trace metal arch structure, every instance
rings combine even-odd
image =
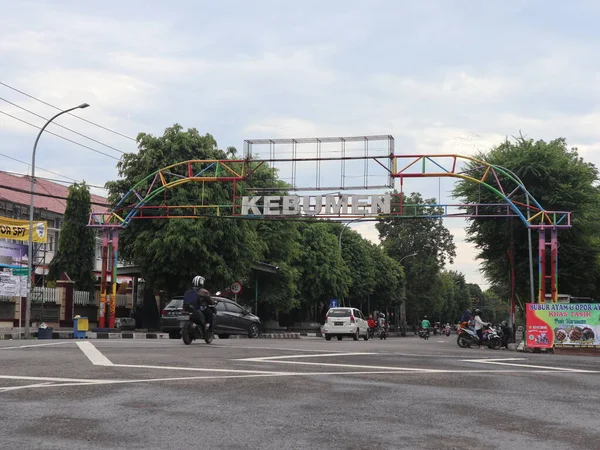
[[[393,189],[398,178],[400,190],[393,194],[400,205],[387,215],[377,215],[378,219],[461,217],[466,218],[518,218],[527,227],[539,231],[539,302],[546,302],[546,285],[549,280],[552,302],[558,301],[557,279],[558,229],[572,227],[570,211],[546,211],[516,175],[507,169],[469,156],[454,154],[395,154],[394,149],[394,137],[381,135],[338,138],[278,139],[245,140],[243,159],[210,160],[193,160],[180,162],[153,172],[136,183],[109,212],[90,214],[88,226],[101,229],[103,233],[102,269],[99,326],[114,327],[116,303],[116,280],[119,231],[128,227],[133,220],[150,219],[201,218],[211,216],[243,219],[271,219],[275,217],[253,216],[242,216],[240,212],[242,198],[239,194],[239,183],[244,183],[245,190],[258,192],[281,191],[282,187],[252,188],[252,175],[262,166],[285,171],[291,175],[288,191],[346,191],[352,189]],[[417,205],[404,203],[404,181],[412,178],[457,178],[475,183],[493,193],[499,199],[497,204],[439,204]],[[195,204],[173,206],[166,203],[166,195],[169,190],[191,182],[202,183],[201,196]],[[231,183],[231,203],[215,204],[205,199],[204,190],[206,183]],[[316,176],[302,179],[297,170],[299,164],[310,164]],[[254,158],[253,149],[261,145],[268,146],[268,157]],[[340,213],[334,216],[318,216],[322,218],[346,220],[365,216]],[[340,176],[340,185],[331,183],[331,171],[337,169]],[[362,178],[363,184],[347,185],[346,178]],[[111,273],[112,293],[107,295],[107,274]],[[546,261],[546,250],[549,246],[550,253],[549,275]],[[358,168],[358,175],[347,174],[351,167]],[[107,301],[109,306],[107,321],[103,313]],[[328,149],[326,145],[339,145],[339,151]],[[444,211],[440,214],[431,214],[432,208]],[[300,146],[309,146],[308,152],[300,150]],[[463,169],[464,162],[471,164],[471,168]],[[323,170],[328,184],[322,183]],[[287,146],[287,150],[279,151],[280,146]],[[165,201],[157,202],[163,193]],[[315,217],[300,215],[299,219]],[[373,177],[378,179],[373,183],[369,180]]]

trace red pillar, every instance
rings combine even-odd
[[[539,232],[538,248],[539,254],[539,258],[538,269],[539,274],[538,303],[545,303],[546,283],[546,233],[545,229],[540,229]]]
[[[98,328],[104,328],[106,324],[105,318],[106,306],[106,295],[107,279],[108,257],[108,230],[102,230],[102,264],[101,279],[100,298],[98,320]]]
[[[558,281],[557,277],[558,263],[558,248],[557,229],[553,228],[551,231],[551,240],[550,244],[551,250],[551,265],[550,269],[551,293],[551,303],[558,303]]]

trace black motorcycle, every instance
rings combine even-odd
[[[484,334],[483,342],[479,342],[479,338],[475,331],[460,326],[457,341],[458,346],[462,348],[469,348],[473,345],[475,346],[484,345],[493,350],[500,350],[502,343],[501,339],[496,330],[490,326],[486,326],[487,333]]]
[[[420,329],[418,333],[419,337],[423,339],[428,340],[430,335],[429,329]]]
[[[191,312],[188,321],[184,323],[181,333],[184,344],[189,346],[195,339],[203,339],[208,345],[214,340],[214,334],[213,330],[216,313],[216,308],[212,307],[213,311],[213,326],[209,329],[206,328],[206,323],[203,311],[207,306],[200,306],[200,314],[196,314],[202,324],[198,325],[193,321],[192,316],[194,316],[194,312],[198,312],[192,305],[186,305]]]
[[[380,326],[378,329],[378,337],[381,339],[379,340],[383,340],[387,339],[387,332],[385,327]]]

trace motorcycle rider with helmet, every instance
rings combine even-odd
[[[214,313],[215,303],[212,298],[209,291],[204,288],[205,278],[198,275],[193,278],[192,282],[193,288],[185,292],[184,297],[184,305],[190,305],[194,308],[191,314],[191,319],[195,324],[200,326],[205,325],[206,330],[212,329],[214,320]]]

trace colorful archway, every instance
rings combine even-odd
[[[112,296],[108,296],[109,310],[108,327],[114,327],[119,230],[128,227],[133,220],[146,219],[200,218],[212,215],[235,218],[270,219],[275,218],[254,215],[250,217],[240,215],[242,196],[238,195],[241,182],[246,189],[251,188],[252,176],[261,166],[275,163],[292,165],[295,175],[297,162],[315,162],[318,171],[322,162],[340,161],[343,169],[348,161],[364,161],[368,171],[368,162],[375,163],[389,179],[388,189],[394,188],[394,179],[400,179],[399,193],[393,194],[399,198],[399,209],[376,217],[400,219],[408,217],[516,217],[527,227],[539,230],[539,302],[545,302],[546,280],[550,281],[551,297],[553,302],[558,300],[557,279],[557,255],[558,251],[557,228],[571,228],[571,212],[545,210],[516,175],[508,169],[468,156],[455,154],[419,155],[398,155],[394,153],[392,136],[364,136],[351,138],[328,138],[246,141],[246,154],[244,159],[183,161],[155,171],[137,182],[119,201],[112,210],[105,213],[91,213],[88,226],[103,229],[103,253],[100,323],[104,323],[104,304],[106,300],[107,274],[111,272]],[[406,178],[440,178],[451,177],[471,181],[493,193],[500,203],[488,204],[448,204],[414,205],[404,203],[403,187]],[[197,204],[174,206],[155,202],[161,194],[166,195],[169,190],[191,182],[203,184],[202,195]],[[204,189],[206,183],[231,183],[231,202],[214,205],[204,199]],[[388,141],[389,154],[369,155],[368,142],[384,140]],[[268,143],[270,156],[265,159],[252,159],[251,144]],[[320,151],[323,142],[341,142],[341,156],[326,156]],[[365,150],[362,156],[347,156],[345,149],[348,142],[365,142]],[[298,157],[296,147],[300,143],[317,145],[316,155]],[[279,144],[291,144],[293,149],[290,157],[279,157],[274,147]],[[352,213],[341,214],[318,217],[340,220],[363,217]],[[295,184],[288,190],[331,190],[330,187],[300,187]],[[441,208],[444,213],[433,216],[423,211],[423,207]],[[547,247],[551,247],[551,262],[548,273],[545,256]],[[461,169],[462,162],[472,164],[469,169]],[[363,189],[375,189],[368,185],[366,175]],[[342,184],[340,191],[350,189]],[[314,218],[314,216],[300,216],[300,218]],[[462,212],[452,213],[453,208]],[[547,230],[551,231],[548,241]]]

